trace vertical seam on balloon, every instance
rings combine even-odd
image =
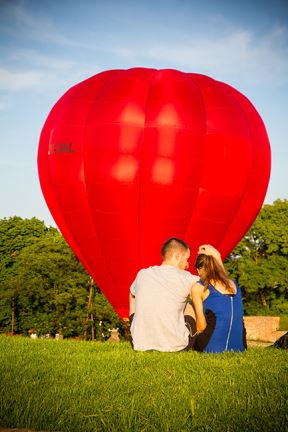
[[[141,201],[142,193],[141,193],[143,186],[142,180],[143,176],[143,158],[142,158],[144,151],[145,140],[146,122],[146,115],[148,102],[150,94],[150,90],[151,84],[155,76],[158,71],[152,68],[152,72],[148,87],[147,96],[144,108],[144,115],[143,136],[141,152],[139,160],[140,160],[139,169],[139,188],[138,211],[138,243],[137,241],[138,247],[137,253],[138,261],[138,267],[140,270],[140,263],[141,235],[141,211],[142,203]]]
[[[205,123],[205,138],[207,135],[207,122],[206,107],[203,95],[201,86],[199,85],[197,81],[197,77],[193,73],[189,73],[188,76],[192,78],[193,81],[197,88],[198,88],[200,97],[202,101],[203,111],[205,114],[204,125]],[[188,241],[190,239],[187,239],[187,232],[189,232],[190,228],[190,223],[189,223],[186,229],[184,239]],[[199,180],[198,182],[198,196],[199,194],[199,186],[200,188]],[[193,212],[193,208],[192,210],[191,217],[192,217]],[[208,77],[206,77],[210,79],[212,78]],[[200,180],[200,176],[199,174],[199,178]]]
[[[226,84],[221,82],[221,86],[224,92],[228,96],[230,100],[233,99],[233,102],[236,102],[239,109],[243,114],[243,110],[238,98],[236,96],[234,99],[233,91],[240,94],[240,95],[246,99],[248,99],[243,95],[235,89]],[[233,214],[233,220],[231,217],[231,221],[225,232],[225,233],[218,247],[220,250],[222,245],[227,236],[227,233],[230,229],[234,222],[244,199],[247,197],[246,188],[244,188],[244,192],[243,192],[237,208]],[[252,136],[250,123],[248,122],[244,112],[245,123],[246,122],[250,137],[250,143],[253,142],[253,136]],[[254,146],[250,144],[252,159],[253,161],[253,156],[255,155],[255,151]],[[249,170],[249,174],[246,179],[245,184],[246,186],[251,176],[251,170]],[[219,82],[217,81],[216,81],[218,86]],[[253,107],[255,109],[253,105],[251,104]],[[251,167],[251,162],[250,165]]]
[[[105,255],[102,250],[102,248],[98,240],[97,234],[94,225],[93,221],[89,212],[88,213],[89,217],[91,221],[91,225],[95,234],[95,239],[96,237],[103,259],[103,260],[106,264],[108,272],[113,282],[117,292],[122,305],[122,309],[125,306],[123,302],[122,296],[118,289],[117,284],[115,284],[115,280],[111,271],[108,260],[107,260]],[[92,107],[100,91],[102,91],[109,79],[109,77],[108,77],[104,84],[99,88],[97,93],[93,99],[91,103],[90,107],[87,113],[86,121],[85,122],[85,126],[87,126],[88,120],[90,113]],[[86,185],[86,181],[84,181],[84,185],[87,203],[88,208],[90,209],[90,204],[87,191]],[[83,174],[84,180],[86,180],[85,169],[85,159],[83,159]],[[119,75],[124,72],[122,71],[124,70],[119,70]],[[84,152],[84,145],[83,147],[83,154]]]

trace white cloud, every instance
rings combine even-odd
[[[44,54],[33,49],[16,49],[9,53],[0,63],[0,91],[5,92],[6,96],[10,92],[32,90],[44,91],[48,88],[52,88],[63,87],[64,91],[68,87],[88,77],[90,73],[94,74],[101,70],[91,63],[79,65],[75,60],[60,58],[54,55]]]
[[[97,72],[115,66],[115,68],[136,66],[167,67],[206,74],[233,84],[238,82],[251,85],[261,85],[266,84],[272,87],[287,83],[288,75],[288,27],[276,27],[262,36],[246,28],[233,26],[233,23],[221,16],[210,17],[211,27],[219,29],[216,34],[205,29],[200,31],[184,28],[170,34],[168,30],[157,39],[153,33],[137,34],[133,38],[109,32],[96,44],[92,37],[86,37],[87,43],[85,41],[85,28],[81,40],[75,36],[59,32],[51,16],[36,15],[27,9],[25,2],[10,2],[7,10],[23,37],[39,42],[41,47],[37,49],[19,49],[10,51],[2,62],[2,69],[0,69],[0,89],[17,90],[32,88],[46,88],[52,85],[68,86]],[[51,48],[51,43],[59,47],[58,56],[49,54],[47,47]],[[62,47],[72,48],[66,50]]]
[[[12,93],[22,91],[33,90],[39,92],[45,92],[50,89],[57,93],[66,91],[71,86],[101,71],[96,65],[88,64],[80,67],[76,64],[72,67],[64,67],[64,64],[55,62],[54,65],[49,68],[32,68],[27,70],[23,67],[18,67],[16,71],[15,68],[7,67],[4,68],[0,66],[0,92],[6,96]],[[0,105],[0,110],[3,110],[11,104],[6,104],[5,101]],[[49,62],[49,55],[45,61]]]
[[[70,69],[75,67],[75,61],[45,54],[42,52],[31,49],[23,48],[25,49],[15,49],[7,54],[5,61],[5,64],[21,64],[30,65],[39,68],[44,68],[50,70],[56,70],[58,71]]]
[[[238,77],[242,80],[251,82],[252,81],[262,83],[266,81],[281,84],[286,83],[288,78],[288,34],[286,29],[282,28],[277,28],[273,31],[262,38],[256,37],[253,33],[246,30],[242,30],[236,31],[227,36],[219,38],[192,38],[191,42],[185,43],[154,44],[146,49],[143,53],[143,57],[157,61],[166,62],[168,65],[172,63],[178,67],[188,71],[204,73],[220,76]]]
[[[40,42],[44,42],[49,44],[53,44],[64,47],[68,47],[81,49],[95,49],[95,43],[92,45],[80,42],[69,35],[66,35],[58,31],[55,20],[48,15],[40,14],[37,15],[30,12],[23,1],[13,2],[9,3],[6,8],[7,22],[11,21],[13,24],[12,28],[9,24],[2,24],[2,31],[8,34],[14,34],[16,29],[18,35],[21,35],[25,38],[29,38],[34,41]]]
[[[13,90],[11,91],[33,88],[40,88],[46,80],[45,74],[39,71],[13,71],[1,68],[0,71],[0,89],[3,90]]]

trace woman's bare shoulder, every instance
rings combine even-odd
[[[196,293],[200,292],[201,294],[204,290],[204,287],[202,283],[199,281],[197,281],[192,287],[192,289],[191,287],[192,292]]]

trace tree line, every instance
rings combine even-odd
[[[278,199],[272,204],[268,204],[264,205],[254,223],[241,241],[233,251],[225,263],[230,275],[237,280],[243,291],[245,314],[250,315],[288,315],[288,200],[282,200]]]
[[[52,227],[46,227],[44,223],[36,218],[24,219],[16,216],[0,220],[0,333],[27,334],[34,332],[40,335],[59,333],[65,337],[83,337],[90,339],[106,340],[110,335],[109,330],[117,326],[123,334],[125,327],[98,287],[94,283],[57,229]],[[231,277],[237,279],[242,289],[246,315],[288,315],[288,200],[277,200],[272,204],[264,205],[253,225],[224,263]]]
[[[23,219],[19,217],[13,217],[0,220],[0,333],[26,334],[34,332],[39,335],[54,335],[58,333],[66,337],[86,336],[86,338],[105,339],[109,336],[109,328],[122,326],[121,321],[97,286],[91,283],[91,279],[79,261],[56,228],[46,227],[44,223],[36,218],[28,219]]]

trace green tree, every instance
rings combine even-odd
[[[88,310],[89,276],[79,261],[75,256],[57,229],[45,227],[44,223],[34,218],[30,219],[22,219],[18,217],[0,220],[0,332],[14,332],[27,334],[32,329],[41,334],[61,332],[65,337],[76,336],[83,336],[88,313],[93,313],[94,322],[89,322],[86,327],[88,339],[92,336],[91,325],[94,325],[94,332],[97,339],[106,339],[109,335],[108,328],[121,327],[121,321],[112,307],[96,286],[94,290],[94,299]]]
[[[59,234],[55,228],[47,228],[43,222],[35,218],[29,219],[25,219],[16,216],[0,220],[0,327],[5,331],[14,333],[14,329],[18,330],[19,324],[19,320],[17,316],[19,284],[15,265],[20,252],[25,247],[34,243],[38,239],[42,237]]]
[[[251,314],[259,313],[266,314],[288,314],[288,308],[288,200],[277,200],[271,205],[268,204],[264,205],[260,213],[252,226],[245,236],[232,253],[226,263],[230,274],[237,279],[243,291],[244,297],[244,302],[246,313]]]
[[[20,306],[19,315],[23,330],[26,334],[32,326],[40,334],[61,332],[64,336],[73,336],[83,333],[83,325],[84,321],[87,295],[87,285],[88,275],[60,234],[37,240],[33,244],[22,249],[18,257],[16,270],[19,289],[18,301]]]

